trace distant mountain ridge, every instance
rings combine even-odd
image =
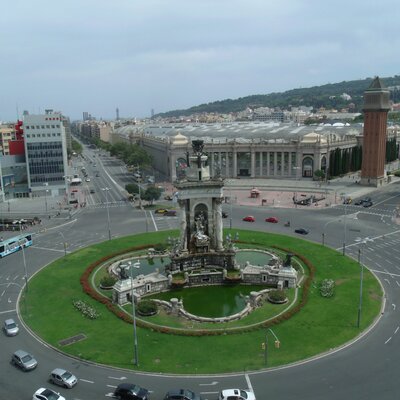
[[[284,92],[275,92],[263,95],[251,95],[235,99],[226,99],[196,106],[183,110],[175,110],[155,115],[157,117],[173,117],[186,116],[194,114],[209,113],[227,113],[243,111],[249,106],[256,107],[265,107],[287,109],[291,107],[307,106],[311,106],[315,109],[322,107],[329,109],[333,108],[337,109],[348,108],[351,104],[351,111],[358,112],[362,111],[363,97],[364,91],[371,85],[373,78],[368,78],[364,79],[356,80],[305,88],[292,89]],[[380,78],[383,84],[387,87],[396,87],[391,90],[391,100],[395,102],[400,102],[400,74],[393,77]],[[348,101],[340,96],[346,92],[352,98]]]

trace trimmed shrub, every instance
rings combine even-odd
[[[117,278],[110,275],[105,275],[100,281],[100,287],[103,288],[110,288],[116,283],[117,279]]]
[[[154,301],[150,300],[142,300],[138,303],[137,307],[137,311],[139,315],[144,316],[149,316],[154,315],[156,314],[158,309],[157,305]]]
[[[285,293],[284,290],[280,290],[276,289],[277,290],[272,290],[269,292],[268,293],[268,300],[273,303],[283,303],[287,301],[287,298]]]
[[[331,279],[325,279],[320,283],[319,290],[322,297],[331,297],[334,295],[335,287],[335,282]]]

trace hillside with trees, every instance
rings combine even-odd
[[[235,99],[229,99],[212,102],[195,106],[185,110],[176,110],[155,115],[155,117],[173,117],[186,116],[194,114],[209,113],[217,113],[224,114],[238,112],[244,110],[248,107],[265,107],[285,109],[289,109],[293,107],[305,106],[317,109],[321,107],[339,109],[351,107],[351,111],[356,112],[361,112],[363,101],[363,93],[369,87],[372,82],[373,78],[368,78],[360,80],[344,81],[339,83],[329,84],[307,88],[300,88],[282,92],[278,92],[267,94],[251,95]],[[394,102],[400,102],[400,74],[393,77],[381,78],[382,83],[387,87],[396,87],[391,90],[391,100]],[[342,97],[344,93],[352,97],[350,100]]]

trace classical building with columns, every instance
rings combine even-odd
[[[362,144],[363,124],[348,124],[340,123],[311,126],[274,122],[231,122],[233,123],[204,124],[142,125],[125,126],[117,129],[112,138],[113,143],[121,141],[128,143],[137,143],[153,156],[153,168],[163,174],[172,182],[184,174],[187,164],[186,154],[190,150],[192,140],[199,139],[204,140],[204,151],[208,156],[211,176],[217,175],[226,178],[270,178],[274,179],[291,178],[311,178],[316,170],[329,171],[329,154],[336,149],[349,149]],[[387,129],[387,138],[398,137],[399,126],[389,127]]]

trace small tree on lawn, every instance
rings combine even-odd
[[[148,187],[142,197],[144,200],[149,201],[152,205],[154,201],[159,199],[161,196],[162,191],[161,189],[154,186],[149,186],[151,187]]]

